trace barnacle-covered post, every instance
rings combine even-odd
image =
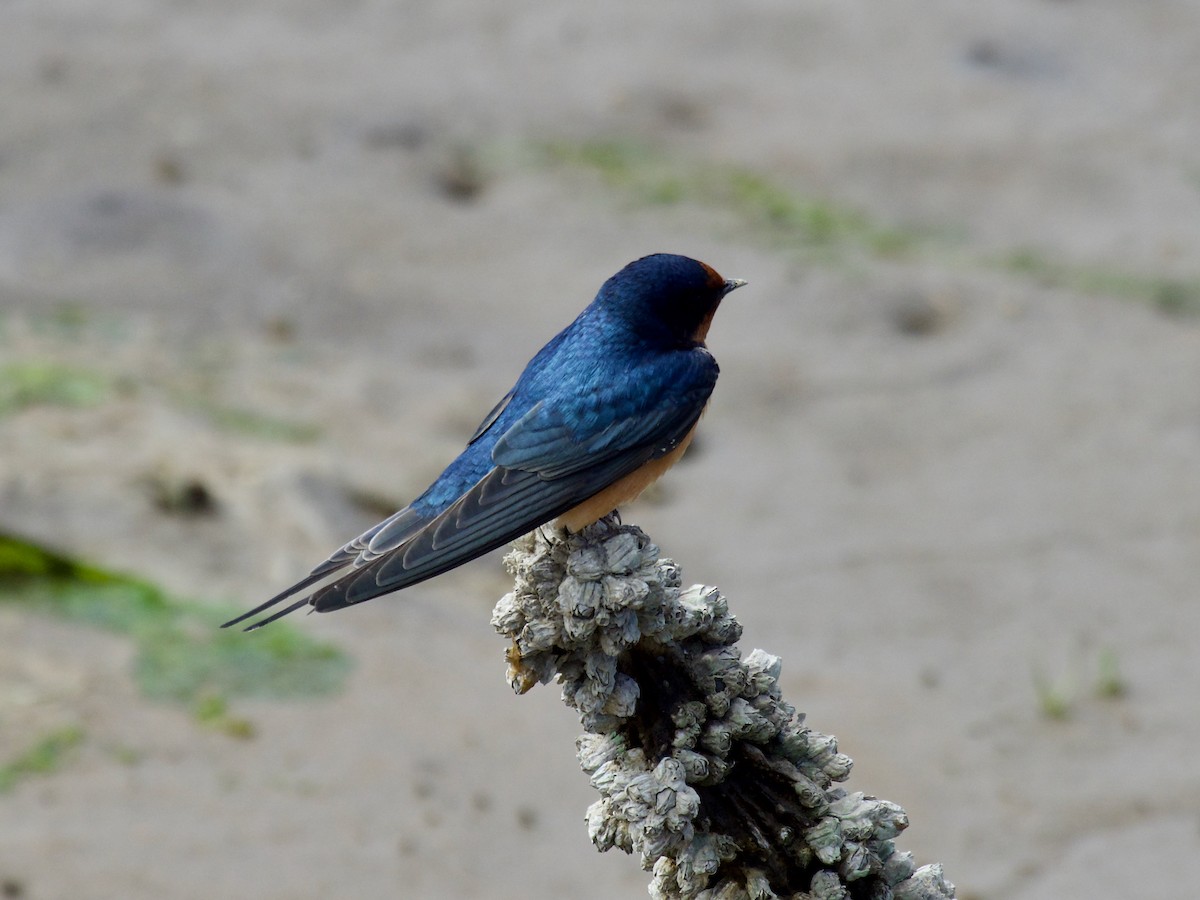
[[[506,561],[515,578],[515,590],[498,602],[492,624],[510,639],[508,678],[518,694],[558,677],[565,702],[578,710],[585,733],[577,741],[579,760],[601,797],[586,812],[589,835],[600,851],[615,847],[640,855],[643,867],[653,871],[650,896],[685,900],[887,898],[910,900],[954,897],[939,864],[916,867],[909,853],[896,852],[892,839],[909,824],[900,806],[835,786],[846,779],[853,761],[838,751],[835,740],[804,725],[804,716],[782,699],[778,685],[780,659],[757,649],[743,659],[736,645],[742,630],[717,588],[696,586],[681,590],[680,570],[637,528],[608,517],[576,534],[542,528],[518,542]]]

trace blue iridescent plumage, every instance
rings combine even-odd
[[[718,366],[702,341],[722,297],[744,282],[723,279],[708,266],[683,256],[657,254],[632,262],[606,282],[590,305],[532,358],[510,392],[484,420],[462,453],[407,507],[343,546],[302,581],[227,625],[236,624],[299,592],[316,587],[310,594],[249,627],[256,628],[308,603],[319,611],[337,609],[406,587],[456,567],[598,497],[604,502],[610,488],[637,484],[638,471],[661,460],[671,461],[694,429],[717,380]],[[318,583],[340,572],[344,574],[317,588]]]

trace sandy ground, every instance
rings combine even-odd
[[[1043,0],[608,4],[241,2],[12,2],[0,14],[0,363],[50,360],[101,374],[118,388],[88,407],[30,406],[0,417],[0,527],[148,577],[187,595],[249,605],[286,584],[374,519],[356,496],[406,500],[437,472],[531,355],[626,261],[657,249],[688,253],[752,282],[724,307],[709,339],[723,373],[694,456],[625,517],[644,526],[691,580],[721,585],[754,645],[783,656],[785,694],[857,761],[850,786],[903,804],[913,821],[900,845],[944,866],[964,898],[1190,897],[1200,848],[1200,483],[1200,317],[1165,314],[1155,303],[1200,274],[1200,4],[1179,0]],[[513,698],[488,614],[508,583],[497,554],[395,599],[299,624],[349,651],[357,665],[340,697],[302,702],[238,701],[258,736],[236,741],[137,693],[126,639],[8,609],[0,610],[4,747],[57,723],[79,723],[87,738],[62,770],[0,794],[0,875],[6,895],[32,898],[641,897],[647,879],[632,859],[592,851],[581,819],[592,794],[573,757],[577,725],[552,686]],[[913,252],[808,252],[714,201],[650,204],[580,166],[549,164],[530,148],[601,140],[654,148],[674,165],[755,172],[787,190],[920,237]],[[218,504],[211,517],[167,516],[149,500],[152,479],[201,480]],[[197,409],[248,409],[320,428],[309,442],[250,436]],[[1116,660],[1123,697],[1100,697],[1104,660]],[[1039,679],[1065,697],[1067,718],[1048,717]]]

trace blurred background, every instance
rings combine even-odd
[[[1180,0],[1045,0],[604,4],[125,0],[108,3],[10,1],[0,11],[0,683],[0,895],[25,898],[642,897],[648,878],[632,859],[591,849],[582,816],[593,795],[573,756],[578,724],[552,685],[512,697],[489,611],[510,585],[498,553],[394,598],[248,635],[217,632],[214,624],[294,581],[332,549],[413,497],[448,461],[531,356],[627,261],[653,251],[685,252],[751,284],[725,304],[708,340],[723,373],[693,453],[648,497],[626,510],[695,581],[721,586],[753,646],[784,658],[783,694],[857,761],[848,786],[901,803],[913,823],[897,844],[945,871],[972,900],[1189,895],[1200,846],[1200,610],[1200,5]]]

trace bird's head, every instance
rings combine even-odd
[[[597,296],[597,303],[632,328],[635,334],[648,339],[676,344],[703,343],[715,312],[725,294],[747,283],[739,279],[725,279],[708,265],[685,256],[670,254],[654,254],[632,262],[606,281]]]

